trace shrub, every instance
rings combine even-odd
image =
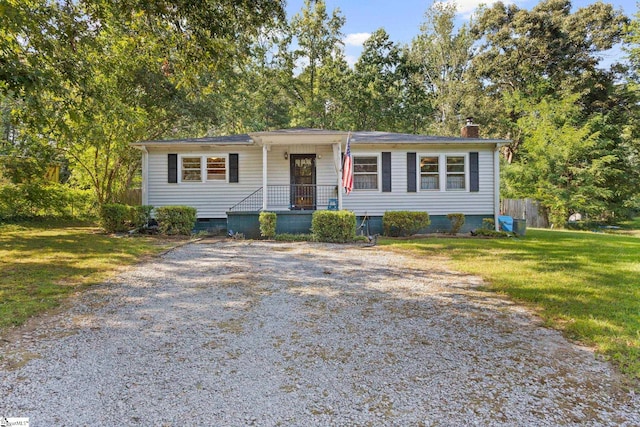
[[[292,242],[296,242],[313,241],[313,236],[310,234],[296,234],[286,233],[283,233],[275,235],[275,241]]]
[[[495,237],[502,238],[509,237],[514,233],[509,233],[502,231],[497,231],[494,229],[487,229],[482,228],[475,230],[474,235],[478,236],[487,237]]]
[[[0,220],[13,220],[28,219],[38,217],[80,217],[96,214],[92,212],[94,199],[91,191],[75,189],[63,184],[40,182],[30,182],[28,183],[0,185]]]
[[[356,217],[354,213],[349,211],[327,211],[314,211],[312,218],[312,232],[315,240],[322,242],[336,242],[341,243],[353,241],[355,237],[356,225]]]
[[[197,212],[195,208],[187,206],[166,206],[162,207],[156,208],[156,218],[160,232],[164,234],[175,234],[190,235],[195,225]]]
[[[122,204],[105,204],[101,207],[100,214],[101,224],[105,231],[109,233],[126,231],[129,229],[128,222],[130,217],[129,212],[129,207]]]
[[[276,213],[272,212],[261,212],[259,216],[260,230],[261,236],[268,239],[273,239],[276,234],[276,229],[277,217]]]
[[[465,222],[465,217],[463,213],[451,213],[447,215],[447,216],[451,223],[451,229],[450,233],[454,235],[459,233],[463,226]]]
[[[483,218],[482,223],[482,229],[491,230],[495,230],[495,222],[493,218]]]
[[[383,231],[384,235],[394,237],[410,236],[417,233],[421,229],[428,227],[430,223],[430,219],[427,212],[401,211],[387,211],[383,217]]]
[[[129,206],[130,221],[131,225],[136,229],[141,229],[148,225],[151,219],[151,213],[154,207],[150,205],[142,205],[140,206]]]

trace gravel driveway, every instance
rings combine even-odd
[[[640,425],[640,398],[622,387],[618,376],[609,364],[597,360],[591,351],[571,344],[520,307],[494,295],[475,290],[481,279],[445,270],[435,259],[419,260],[375,248],[301,243],[287,244],[246,241],[203,242],[182,246],[83,294],[70,309],[45,321],[34,331],[2,342],[0,417],[29,417],[32,426],[73,425],[298,425]]]

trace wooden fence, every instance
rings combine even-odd
[[[549,226],[548,217],[537,201],[532,199],[502,199],[501,201],[500,210],[502,214],[511,216],[516,219],[526,219],[526,223],[527,227],[542,228],[548,228]]]
[[[129,189],[124,192],[119,198],[118,203],[120,203],[133,206],[137,205],[141,205],[142,201],[142,193],[141,189]]]

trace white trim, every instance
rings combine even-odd
[[[205,167],[203,173],[205,182],[222,182],[229,183],[229,153],[221,154],[212,153],[204,156],[204,165]],[[214,157],[221,158],[225,158],[225,180],[208,179],[208,161],[207,163],[208,158],[216,158]]]
[[[493,160],[494,180],[494,222],[495,230],[499,231],[498,217],[500,214],[500,154],[499,145],[496,145],[494,152]]]
[[[353,158],[354,180],[354,186],[352,192],[381,192],[382,183],[381,158],[381,152],[358,152],[354,153],[352,149],[351,154]],[[377,177],[377,189],[357,189],[355,186],[355,157],[376,157],[377,161],[377,169],[376,173]]]
[[[268,199],[267,174],[267,164],[268,166],[267,160],[269,148],[266,144],[263,147],[263,154],[262,165],[263,169],[262,180],[262,191],[263,197],[262,210],[267,212]]]
[[[426,192],[431,193],[443,191],[442,182],[442,168],[443,158],[441,153],[416,153],[416,186],[417,192]],[[420,159],[423,157],[436,157],[438,160],[438,189],[421,189],[421,169],[420,165],[421,163]]]
[[[142,151],[142,183],[141,190],[142,194],[141,201],[142,205],[148,205],[148,201],[149,171],[149,153],[145,146],[141,146],[140,148]]]
[[[193,184],[200,183],[204,182],[203,163],[203,158],[202,154],[178,154],[178,163],[177,168],[178,178],[177,182],[180,184],[184,183],[185,184]],[[183,158],[200,158],[200,181],[183,181],[182,177],[183,171]]]
[[[214,153],[178,153],[177,168],[177,183],[182,184],[213,183],[229,183],[229,153]],[[207,179],[207,157],[219,157],[225,159],[225,180],[211,180]],[[183,165],[182,160],[184,158],[200,158],[200,181],[183,181],[182,174]]]
[[[444,168],[442,176],[443,176],[443,185],[442,190],[449,192],[469,192],[470,179],[469,166],[469,152],[460,153],[452,152],[448,153],[444,153],[442,161],[443,161]],[[447,157],[464,157],[464,165],[465,189],[446,189],[446,180],[447,174],[446,165],[447,167],[446,160]]]

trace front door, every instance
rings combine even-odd
[[[316,187],[315,189],[316,179],[315,154],[290,154],[290,201],[291,209],[302,210],[315,210],[316,206]]]

